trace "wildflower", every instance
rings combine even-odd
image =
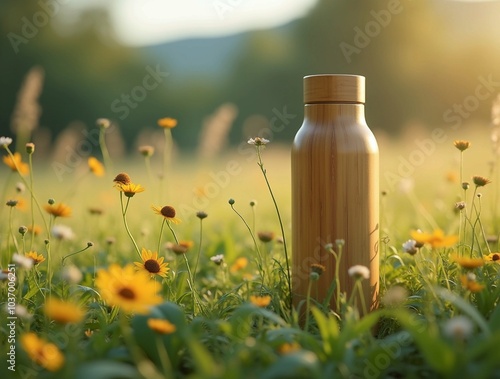
[[[426,244],[424,243],[430,244],[432,248],[444,247],[448,247],[454,245],[458,240],[458,235],[453,235],[445,236],[443,231],[441,229],[437,229],[431,234],[420,231],[420,230],[411,232],[411,236],[417,243]]]
[[[470,147],[470,143],[469,141],[461,140],[458,140],[454,141],[454,146],[459,150],[462,152],[469,148]]]
[[[28,229],[26,226],[21,226],[18,228],[18,232],[23,236],[27,233]]]
[[[45,341],[41,339],[34,333],[30,332],[21,336],[21,345],[32,361],[46,369],[53,372],[59,370],[64,364],[64,356],[56,345]]]
[[[235,204],[235,200],[231,198],[228,200],[228,202],[230,205],[234,205]]]
[[[148,327],[157,333],[167,335],[167,334],[171,334],[176,331],[176,326],[168,321],[163,319],[149,318],[147,322]]]
[[[466,203],[464,201],[460,201],[455,204],[455,208],[459,210],[462,210],[466,208]]]
[[[139,146],[138,150],[140,154],[141,154],[146,157],[151,157],[154,153],[154,148],[153,146],[145,145],[143,146]]]
[[[473,176],[472,178],[473,182],[476,186],[477,187],[481,187],[486,185],[492,182],[488,179],[484,177],[480,176]]]
[[[146,271],[152,275],[158,275],[162,277],[166,277],[167,273],[169,270],[168,263],[163,263],[164,257],[158,258],[158,253],[147,250],[143,247],[141,254],[142,262],[134,262],[135,266]]]
[[[370,271],[368,267],[361,265],[356,265],[349,268],[348,271],[349,276],[350,276],[356,279],[369,279],[370,275]]]
[[[250,298],[250,302],[256,306],[259,307],[265,307],[269,305],[271,301],[271,296],[267,295],[261,296],[251,295]]]
[[[282,355],[293,353],[299,351],[301,348],[300,344],[297,343],[297,342],[294,342],[290,343],[284,343],[280,345],[277,349],[277,352]]]
[[[411,239],[409,240],[408,240],[404,243],[402,245],[404,252],[408,253],[412,255],[416,254],[417,252],[417,243],[415,240]]]
[[[446,174],[446,180],[451,183],[456,183],[458,181],[458,177],[456,173],[457,172],[451,171]]]
[[[326,271],[326,267],[323,265],[314,263],[310,265],[311,269],[311,272],[318,273],[316,274],[321,275]]]
[[[1,137],[0,138],[0,147],[4,148],[6,149],[12,142],[12,138],[3,136]]]
[[[500,263],[500,253],[498,252],[494,252],[496,253],[491,253],[485,256],[484,259],[489,262],[493,262]]]
[[[18,171],[21,175],[25,175],[29,173],[29,165],[26,163],[22,162],[22,159],[20,153],[16,152],[11,156],[12,155],[7,155],[3,157],[3,162],[13,171]]]
[[[72,210],[70,207],[63,203],[58,203],[60,204],[48,204],[44,206],[45,211],[55,217],[68,217],[72,214]]]
[[[113,180],[116,184],[117,185],[126,185],[131,183],[131,179],[129,175],[125,173],[119,173]]]
[[[97,159],[94,157],[89,157],[88,160],[88,165],[91,172],[95,175],[99,177],[100,177],[104,176],[105,172],[103,164]]]
[[[251,138],[246,142],[249,144],[257,146],[264,146],[270,142],[270,141],[264,138],[260,137],[254,137],[256,138]]]
[[[73,239],[75,235],[70,227],[65,225],[54,225],[51,230],[51,235],[60,240],[69,240]]]
[[[158,126],[162,127],[163,128],[171,129],[177,126],[177,120],[173,118],[165,117],[166,118],[162,118],[157,121]]]
[[[34,263],[33,259],[27,257],[23,255],[17,254],[19,253],[14,253],[12,259],[13,262],[17,264],[21,267],[27,270],[29,270],[33,267]]]
[[[137,193],[143,192],[146,189],[139,184],[130,183],[128,184],[122,184],[116,185],[117,189],[122,192],[123,192],[125,196],[130,198],[132,197]]]
[[[89,329],[86,329],[84,332],[84,334],[86,338],[90,338],[94,333],[94,331]]]
[[[83,277],[82,273],[77,267],[73,265],[68,265],[70,266],[64,266],[61,273],[61,278],[65,281],[72,284],[76,284],[80,283]]]
[[[9,200],[6,203],[7,206],[11,207],[15,207],[18,203],[18,201],[13,199]]]
[[[345,245],[345,240],[343,239],[336,239],[335,241],[335,245],[338,245],[336,246],[341,247]]]
[[[181,255],[187,253],[192,246],[193,246],[193,242],[191,241],[179,241],[179,243],[177,244],[172,244],[174,243],[169,244],[167,248],[173,252],[177,255]]]
[[[388,290],[381,300],[382,304],[383,304],[388,307],[396,306],[401,304],[406,300],[408,296],[408,292],[404,287],[397,285],[388,289]]]
[[[466,275],[462,275],[460,276],[460,280],[461,282],[463,287],[473,293],[482,291],[485,287],[485,286],[480,284],[476,281],[476,277],[473,273],[469,273]]]
[[[25,147],[26,149],[27,154],[33,154],[35,150],[35,144],[33,143],[26,143]]]
[[[260,241],[265,243],[270,242],[274,239],[275,235],[274,232],[270,231],[260,231],[262,232],[258,232],[257,235]]]
[[[443,326],[443,331],[446,336],[459,340],[463,340],[468,338],[473,333],[474,327],[471,321],[467,317],[463,316],[456,316],[446,321],[446,322]]]
[[[250,204],[251,207],[255,207],[257,205],[257,201],[255,200],[251,200],[249,204]]]
[[[128,265],[123,268],[116,264],[112,264],[108,270],[99,269],[95,283],[103,299],[110,305],[120,307],[124,312],[145,314],[149,312],[150,307],[160,303],[162,301],[161,297],[157,294],[160,289],[159,284],[155,281],[151,280],[149,275],[143,271],[136,271],[133,265]]]
[[[468,190],[470,186],[471,185],[467,182],[463,182],[462,185],[461,184],[463,190]]]
[[[230,269],[231,272],[234,273],[243,269],[248,265],[248,259],[245,257],[240,257],[236,259],[236,260],[233,264]]]
[[[197,217],[201,220],[209,216],[208,215],[206,212],[202,211],[198,211],[196,214],[196,218]]]
[[[32,226],[28,226],[28,232],[33,233],[35,236],[40,234],[42,230],[42,227],[38,225],[34,225],[32,228]]]
[[[111,123],[109,119],[105,118],[100,118],[96,120],[96,125],[101,128],[106,129],[110,127]]]
[[[35,266],[45,261],[45,260],[44,256],[33,251],[29,251],[31,252],[25,253],[25,256],[32,259]]]
[[[44,308],[44,312],[47,317],[52,320],[58,323],[62,324],[75,323],[79,323],[83,319],[85,315],[85,311],[81,307],[76,304],[69,302],[64,301],[50,297],[45,303]]]
[[[156,214],[163,216],[166,220],[171,222],[175,224],[179,224],[181,221],[180,219],[176,218],[176,211],[174,207],[168,205],[163,207],[155,206],[152,205],[151,207]]]
[[[224,256],[221,254],[220,254],[210,257],[210,260],[216,264],[216,265],[220,265],[222,264],[224,260]]]
[[[31,320],[33,317],[33,316],[24,305],[16,304],[14,308],[15,315],[21,318],[23,318],[27,320]],[[10,315],[10,310],[7,303],[5,303],[5,311],[9,313]]]
[[[452,255],[452,260],[457,263],[463,268],[470,270],[484,265],[484,259],[482,258],[474,258],[462,257],[455,255],[453,257]]]

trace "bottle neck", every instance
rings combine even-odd
[[[353,122],[360,123],[366,123],[365,118],[365,108],[364,104],[358,103],[315,103],[313,104],[305,104],[304,109],[304,117],[313,122],[323,122],[330,120],[334,117],[337,118],[348,119]]]

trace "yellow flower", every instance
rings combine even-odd
[[[440,229],[436,229],[432,234],[419,231],[411,231],[411,237],[419,244],[425,244],[425,243],[429,244],[434,248],[445,247],[449,247],[454,245],[458,240],[458,235],[453,235],[445,236],[443,231]]]
[[[95,175],[99,177],[100,177],[104,176],[105,172],[104,167],[100,161],[94,157],[89,157],[88,160],[88,165],[91,172]]]
[[[34,333],[30,332],[21,336],[21,345],[31,359],[37,364],[43,367],[49,371],[58,371],[64,364],[64,356],[56,345],[45,341],[41,339]]]
[[[55,217],[69,217],[71,214],[72,210],[70,207],[63,203],[59,203],[57,204],[49,204],[44,206],[44,208],[47,212]]]
[[[454,255],[456,256],[452,256],[452,260],[457,263],[463,268],[470,270],[484,265],[484,259],[482,258],[475,258],[461,257]]]
[[[500,253],[498,252],[494,252],[496,253],[491,253],[484,257],[485,260],[489,262],[493,262],[500,263]]]
[[[175,224],[179,224],[181,221],[180,219],[176,218],[176,211],[174,207],[168,205],[163,207],[157,206],[152,205],[151,207],[156,214],[163,216],[166,220],[171,222]]]
[[[62,324],[74,323],[78,323],[83,319],[85,315],[85,311],[79,306],[73,303],[69,302],[62,301],[55,298],[49,298],[46,302],[44,308],[44,312],[46,316],[50,319]]]
[[[321,275],[326,271],[326,267],[323,265],[315,263],[314,263],[310,265],[311,269],[311,272],[318,273],[316,274]]]
[[[44,256],[34,251],[29,251],[31,252],[25,253],[25,256],[32,259],[34,265],[37,265],[45,261],[45,260]]]
[[[151,276],[143,271],[139,271],[135,270],[133,265],[129,264],[123,268],[116,264],[112,264],[108,270],[101,269],[98,273],[95,283],[103,299],[110,305],[120,307],[124,312],[133,313],[147,314],[150,307],[160,303],[162,301],[161,297],[157,294],[160,289],[160,285],[149,277]]]
[[[17,152],[15,152],[12,157],[10,154],[3,157],[3,161],[7,166],[11,168],[12,171],[18,171],[21,175],[25,175],[29,173],[29,165],[26,163],[22,162],[21,154]]]
[[[167,273],[169,270],[168,263],[163,263],[164,257],[158,258],[158,253],[147,250],[143,248],[141,254],[142,262],[136,262],[134,263],[136,267],[143,269],[152,275],[158,275],[162,277],[166,277]]]
[[[123,192],[125,196],[130,197],[128,198],[132,197],[137,193],[143,192],[146,189],[139,184],[129,183],[127,184],[117,184],[116,186],[119,191]]]
[[[166,128],[171,129],[177,126],[177,120],[173,118],[165,117],[167,118],[162,118],[157,121],[158,125],[163,128]]]
[[[463,287],[471,292],[479,292],[485,288],[485,286],[478,283],[475,279],[475,275],[471,275],[470,274],[466,275],[462,275],[460,276],[460,280],[462,284]]]
[[[233,264],[230,269],[231,272],[234,273],[243,269],[248,265],[248,259],[245,257],[241,257],[237,259],[236,260]]]
[[[301,348],[300,344],[296,343],[298,342],[293,342],[291,343],[284,343],[279,346],[277,350],[279,354],[283,354],[282,355],[293,353],[300,350]]]
[[[177,255],[181,255],[187,253],[194,243],[191,241],[179,241],[179,243],[177,244],[172,244],[172,243],[168,245],[168,249],[175,253]]]
[[[171,334],[176,331],[176,326],[168,321],[169,320],[150,318],[147,321],[147,323],[148,327],[154,331],[160,334]]]
[[[250,302],[255,305],[259,307],[265,307],[269,305],[271,301],[271,296],[267,295],[261,296],[251,295],[250,298]]]

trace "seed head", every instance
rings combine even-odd
[[[207,213],[203,211],[199,211],[196,213],[196,217],[197,217],[201,220],[207,217],[208,217]]]
[[[492,181],[487,178],[480,176],[473,176],[472,178],[473,182],[476,186],[477,187],[481,187],[491,183],[491,182]]]
[[[25,148],[26,146],[26,152],[29,154],[33,154],[35,150],[35,144],[33,143],[26,143]]]
[[[469,148],[470,146],[470,142],[465,140],[457,140],[455,141],[454,142],[454,146],[459,150],[462,152]]]
[[[114,183],[126,185],[131,183],[131,179],[129,175],[125,173],[119,173],[113,180]]]

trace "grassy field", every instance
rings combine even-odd
[[[341,309],[334,312],[319,298],[301,306],[308,319],[299,321],[297,309],[290,309],[284,248],[276,211],[258,162],[255,147],[244,144],[213,159],[200,160],[185,154],[142,156],[138,153],[125,160],[89,163],[84,155],[80,166],[62,169],[51,161],[38,161],[35,148],[29,173],[19,176],[21,161],[12,170],[6,165],[0,168],[2,205],[0,209],[1,297],[2,378],[301,378],[500,378],[497,347],[500,335],[498,235],[500,181],[498,155],[494,154],[490,126],[472,125],[455,130],[440,128],[432,130],[413,129],[396,141],[379,133],[381,177],[381,308],[361,317],[353,298],[343,297]],[[262,152],[264,166],[281,214],[285,235],[290,241],[290,146],[271,143]],[[453,144],[457,139],[471,142],[463,153]],[[4,156],[10,156],[8,142],[2,140]],[[40,228],[36,235],[31,232],[32,224]],[[465,191],[462,182],[469,182]]]

